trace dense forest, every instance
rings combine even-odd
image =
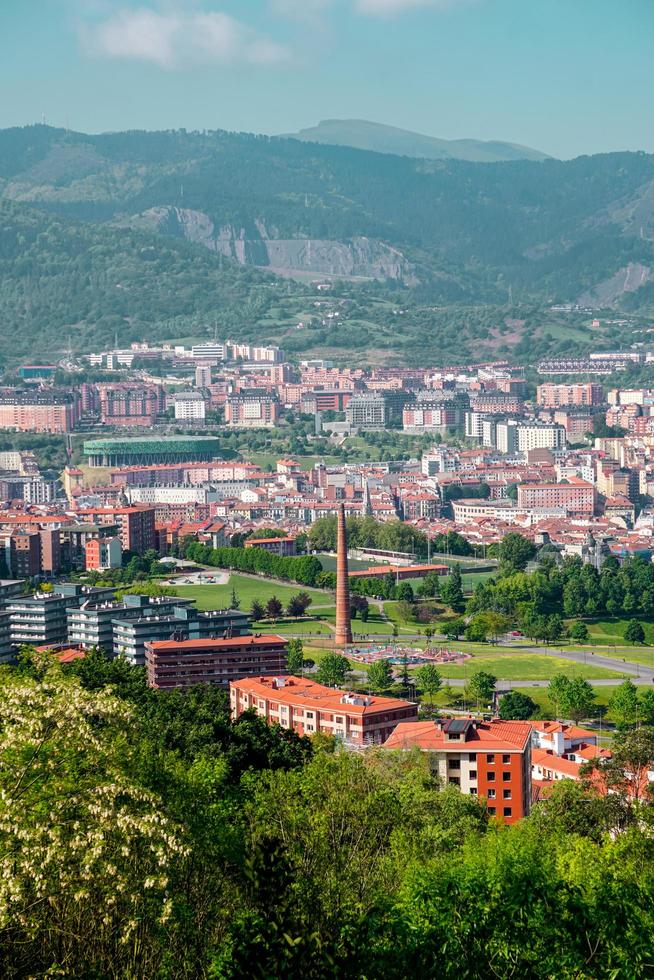
[[[420,160],[295,140],[226,133],[132,132],[91,136],[40,126],[0,131],[0,313],[6,326],[2,341],[9,360],[22,356],[36,340],[43,351],[76,350],[144,338],[155,340],[203,336],[216,320],[225,335],[280,340],[292,353],[375,350],[398,362],[419,363],[426,353],[449,362],[496,353],[526,358],[611,344],[630,332],[617,324],[607,336],[542,314],[550,302],[573,301],[598,284],[618,277],[602,300],[637,313],[652,311],[653,227],[647,201],[654,176],[654,157],[639,153],[614,153],[565,161],[519,161],[491,164]],[[349,301],[337,320],[325,321],[315,312],[312,288],[257,271],[253,266],[289,271],[298,260],[312,274],[306,251],[324,256],[314,275],[334,272],[333,296]],[[641,289],[622,294],[624,271],[631,262],[643,270]],[[369,274],[380,281],[361,282]]]
[[[327,738],[305,739],[246,714],[232,723],[223,691],[199,686],[187,693],[149,691],[142,670],[95,654],[64,668],[47,656],[26,652],[19,666],[0,671],[0,866],[0,969],[4,977],[55,976],[173,978],[358,978],[400,980],[408,976],[450,978],[529,977],[591,980],[651,976],[654,959],[654,850],[651,808],[646,800],[628,803],[622,778],[609,798],[588,786],[565,781],[521,823],[506,829],[489,816],[484,801],[440,785],[425,755],[374,750],[364,755],[340,750]],[[653,730],[644,728],[618,737],[615,753],[621,767],[650,765],[654,754]]]

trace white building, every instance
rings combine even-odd
[[[226,353],[226,344],[213,341],[191,346],[191,357],[212,360],[224,360]]]
[[[204,420],[206,416],[206,404],[203,394],[198,390],[179,393],[174,396],[175,418],[181,420]]]

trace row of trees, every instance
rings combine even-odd
[[[646,616],[654,615],[654,565],[638,557],[628,559],[620,565],[612,556],[606,559],[599,573],[593,565],[583,563],[576,555],[565,559],[559,564],[552,560],[545,560],[534,573],[511,572],[478,585],[467,607],[469,614],[491,610],[506,614],[519,624],[526,634],[539,638],[543,635],[543,617],[564,615],[569,618],[590,617],[607,614],[613,617],[635,618],[640,614]]]
[[[265,619],[276,620],[280,618],[284,612],[284,607],[281,601],[275,596],[271,596],[265,604],[256,599],[252,601],[250,612],[251,621],[255,623]],[[302,591],[289,598],[285,611],[287,616],[291,618],[298,618],[304,616],[312,602],[312,597],[307,593]],[[231,606],[234,607],[234,601]]]
[[[314,586],[323,569],[319,560],[313,556],[282,557],[273,554],[262,548],[236,548],[226,547],[214,548],[197,541],[190,540],[185,544],[184,557],[202,564],[291,581],[307,586]]]
[[[495,976],[608,978],[649,975],[654,952],[651,923],[654,900],[654,819],[645,800],[629,801],[625,775],[654,765],[654,737],[648,728],[619,737],[614,748],[622,770],[605,768],[615,793],[602,797],[589,786],[564,781],[527,819],[500,832],[482,801],[440,784],[425,754],[379,750],[361,754],[342,752],[322,736],[310,741],[246,714],[230,722],[227,699],[221,690],[199,686],[187,692],[148,690],[142,669],[93,654],[67,667],[36,657],[19,668],[3,668],[0,686],[0,963],[3,976],[173,976],[181,980],[285,977],[318,980],[326,976],[402,979],[408,975],[449,978]]]

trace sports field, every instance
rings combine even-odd
[[[242,610],[248,611],[255,599],[265,604],[270,597],[275,596],[285,605],[291,597],[301,591],[308,592],[315,604],[332,602],[332,594],[328,592],[309,588],[295,584],[283,584],[264,578],[258,578],[232,573],[227,584],[207,585],[174,585],[175,591],[180,597],[194,599],[199,610],[209,610],[229,607],[233,589],[236,593]]]

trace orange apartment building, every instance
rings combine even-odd
[[[517,490],[517,503],[519,509],[532,509],[556,507],[564,508],[568,516],[592,516],[594,512],[596,503],[596,491],[593,485],[577,477],[572,477],[565,483],[557,483],[519,484]]]
[[[487,800],[488,812],[509,825],[529,814],[531,801],[531,760],[532,726],[529,722],[493,720],[488,722],[468,719],[447,719],[399,725],[385,744],[386,749],[410,750],[416,747],[429,753],[432,770],[439,776],[443,784],[455,785],[466,795],[483,797]]]
[[[400,722],[416,723],[418,706],[411,702],[389,697],[371,696],[346,692],[321,685],[314,681],[297,677],[261,676],[236,680],[230,683],[230,704],[232,717],[236,718],[245,711],[253,710],[269,723],[293,730],[305,736],[320,732],[332,735],[347,744],[358,746],[384,743]]]

